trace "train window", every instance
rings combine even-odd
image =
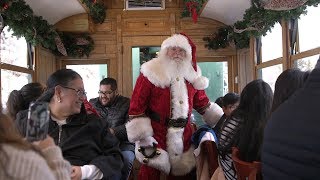
[[[132,48],[132,75],[133,89],[140,72],[140,67],[143,63],[148,61],[157,56],[157,54],[160,50],[160,47],[146,46],[148,47],[136,47]]]
[[[306,71],[314,69],[314,68],[316,64],[318,59],[319,59],[319,55],[313,55],[315,56],[311,56],[296,60],[294,64],[295,67],[298,68],[303,71]]]
[[[282,27],[280,23],[276,23],[270,33],[269,31],[266,35],[261,38],[262,48],[261,46],[262,59],[261,57],[262,62],[264,62],[272,60],[277,58],[282,57]]]
[[[18,37],[13,36],[13,31],[9,29],[7,25],[3,30],[1,34],[0,55],[1,63],[5,63],[13,65],[28,68],[27,51],[27,45],[26,41],[24,37],[16,38]]]
[[[207,77],[209,80],[209,86],[205,91],[210,100],[214,102],[217,98],[225,95],[229,91],[228,88],[228,63],[229,62],[226,61],[222,62],[197,62],[198,66],[200,66],[203,76]],[[192,113],[194,115],[192,116],[194,123],[198,126],[202,125],[204,124],[202,120],[200,113],[199,115],[194,109]]]
[[[108,73],[107,71],[108,67],[107,64],[83,64],[81,65],[66,65],[66,68],[71,69],[72,69],[80,74],[83,80],[85,89],[87,93],[87,98],[89,101],[89,99],[98,97],[98,93],[100,81],[104,78],[108,77]]]
[[[9,94],[14,90],[18,90],[24,85],[30,82],[32,82],[32,78],[30,74],[14,71],[3,69],[1,69],[1,100],[2,106],[5,110],[6,108],[6,103],[8,99]]]
[[[317,7],[309,6],[307,8],[307,14],[305,15],[301,15],[299,21],[298,19],[299,37],[299,52],[301,52],[315,48],[320,47],[320,38],[319,29],[315,24],[320,16],[320,6]]]
[[[13,34],[13,30],[12,32],[7,25],[3,30],[0,35],[0,54],[1,82],[1,100],[2,106],[6,111],[6,103],[9,95],[12,90],[18,90],[24,85],[32,81],[32,76],[34,72],[29,63],[33,62],[33,60],[28,61],[28,45],[24,37],[17,38]],[[32,58],[32,55],[29,56]]]
[[[262,79],[269,84],[273,91],[274,91],[275,84],[276,80],[281,73],[282,73],[283,69],[282,64],[279,64],[271,66],[264,68],[262,68],[258,70],[258,78]]]

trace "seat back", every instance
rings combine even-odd
[[[216,143],[212,141],[205,141],[201,143],[201,152],[204,152],[200,154],[207,157],[201,157],[207,160],[209,173],[209,177],[213,177],[212,176],[217,168],[219,167],[218,160],[218,153]]]
[[[236,171],[237,177],[238,180],[258,180],[262,179],[261,176],[261,163],[256,161],[252,162],[247,162],[240,160],[239,151],[239,149],[235,147],[233,147],[232,150],[232,158],[234,166]]]

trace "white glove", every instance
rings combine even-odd
[[[151,136],[149,136],[145,138],[140,140],[140,141],[137,142],[138,147],[153,147],[153,143],[158,144],[158,142]]]

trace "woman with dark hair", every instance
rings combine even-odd
[[[299,89],[284,103],[277,110],[273,112],[265,128],[262,152],[262,170],[263,178],[267,180],[271,179],[310,180],[319,179],[320,159],[320,142],[319,144],[320,135],[319,126],[320,128],[319,113],[320,91],[320,56],[319,59],[314,70],[313,69],[303,87]]]
[[[65,159],[69,161],[73,166],[71,175],[72,179],[118,179],[121,174],[121,169],[123,165],[121,153],[119,147],[119,141],[110,132],[106,127],[106,123],[94,114],[87,114],[83,102],[86,94],[81,76],[71,69],[61,69],[52,74],[48,79],[47,84],[47,91],[36,101],[44,102],[48,102],[51,115],[49,126],[49,135],[52,136],[56,144],[61,147]],[[17,121],[22,133],[24,133],[26,127],[25,122],[26,112],[17,114]],[[19,116],[20,114],[25,116]]]
[[[300,89],[305,83],[310,73],[309,71],[305,72],[302,71],[298,69],[287,69],[280,74],[275,84],[274,98],[273,99],[272,112],[273,112],[284,102],[298,89]]]
[[[51,180],[66,180],[70,179],[71,169],[70,163],[64,160],[61,152],[60,148],[55,145],[52,138],[48,137],[42,141],[38,142],[38,145],[34,145],[27,142],[20,136],[18,132],[15,128],[13,121],[7,116],[2,113],[2,109],[0,106],[0,179],[21,179],[44,180],[42,179]]]
[[[45,86],[40,83],[36,82],[32,83],[29,83],[25,85],[19,90],[13,90],[9,95],[7,102],[7,110],[8,114],[12,119],[16,119],[16,115],[19,111],[28,109],[30,103],[34,101],[39,97],[41,96],[45,89]]]
[[[272,99],[273,95],[272,90],[268,84],[262,80],[258,79],[253,81],[246,85],[242,92],[240,96],[240,102],[238,107],[232,112],[231,117],[226,120],[222,128],[222,130],[218,138],[219,139],[218,146],[218,151],[220,164],[222,168],[226,179],[231,180],[236,178],[236,174],[232,162],[231,153],[233,145],[234,146],[238,147],[240,151],[240,155],[242,160],[250,162],[260,160],[260,148],[261,148],[263,132],[266,121],[270,113],[272,103]]]

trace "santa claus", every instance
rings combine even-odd
[[[131,100],[129,112],[130,120],[126,125],[129,142],[136,142],[136,158],[142,163],[139,174],[139,180],[156,180],[160,178],[161,171],[168,175],[168,179],[177,179],[177,176],[186,176],[195,166],[195,159],[193,154],[194,148],[191,143],[192,128],[190,122],[190,116],[193,108],[202,115],[206,123],[212,126],[219,120],[223,113],[220,107],[216,104],[210,102],[204,90],[208,85],[208,79],[202,76],[200,68],[196,65],[195,56],[196,47],[186,35],[182,34],[176,34],[163,41],[158,57],[151,60],[145,63],[141,66],[141,73],[137,80]]]

